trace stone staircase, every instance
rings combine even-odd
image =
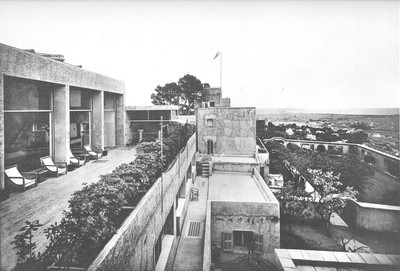
[[[209,175],[210,169],[210,162],[202,162],[202,177],[207,178],[208,178],[210,174]]]

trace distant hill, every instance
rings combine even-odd
[[[312,113],[335,114],[340,114],[361,115],[400,115],[400,108],[355,108],[333,109],[319,109],[297,108],[257,108],[256,112],[257,115],[266,114],[282,114],[305,113]]]

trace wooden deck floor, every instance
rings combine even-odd
[[[116,149],[108,151],[108,156],[104,157],[96,162],[90,162],[85,165],[57,178],[48,178],[36,187],[30,189],[23,193],[12,193],[10,199],[0,203],[0,228],[1,252],[0,256],[1,260],[0,270],[10,270],[15,266],[17,258],[11,244],[14,237],[27,220],[31,221],[38,220],[43,225],[38,231],[38,233],[43,233],[43,230],[55,222],[59,222],[62,217],[62,211],[68,209],[68,200],[73,192],[80,189],[83,183],[89,183],[98,181],[100,175],[110,172],[117,166],[125,162],[129,162],[135,159],[136,150],[134,149]],[[41,238],[35,238],[37,246],[37,251],[43,252],[47,243],[45,236],[41,234]]]

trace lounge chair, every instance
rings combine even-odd
[[[33,172],[19,172],[17,164],[6,168],[4,172],[11,186],[13,186],[17,188],[22,188],[24,192],[28,187],[38,186],[37,185],[37,174]]]
[[[86,156],[85,154],[77,156],[74,155],[70,149],[68,153],[70,160],[69,159],[70,163],[69,165],[72,165],[78,167],[85,165],[86,161]],[[83,159],[80,158],[83,157]]]
[[[97,152],[93,151],[89,145],[85,145],[84,148],[87,153],[90,157],[90,158],[94,159],[98,159],[102,157],[102,152]]]
[[[61,174],[67,174],[67,163],[65,162],[53,162],[51,156],[46,156],[40,158],[41,165],[45,168],[49,170],[49,172],[54,173],[56,176],[57,177]]]

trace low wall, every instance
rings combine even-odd
[[[330,147],[339,147],[343,148],[343,153],[347,153],[350,147],[356,147],[360,154],[362,158],[366,155],[373,156],[375,159],[375,166],[382,171],[389,174],[394,178],[400,181],[400,158],[366,146],[360,144],[350,143],[333,142],[313,141],[302,140],[288,139],[280,137],[274,137],[266,140],[271,141],[284,141],[285,146],[289,143],[295,144],[301,147],[303,143],[315,147],[312,149],[316,150],[317,146],[321,145],[325,146],[326,151]]]
[[[400,207],[396,206],[375,204],[360,202],[349,200],[341,216],[347,224],[355,228],[381,232],[400,232]]]
[[[211,253],[212,249],[211,244],[211,201],[207,201],[206,220],[204,236],[204,240],[203,261],[203,271],[210,271],[212,266],[212,258]]]
[[[214,162],[212,163],[213,167],[213,171],[226,172],[239,172],[252,173],[253,171],[253,164],[236,163],[230,162],[229,163],[223,162]]]
[[[101,252],[88,269],[89,271],[100,270],[108,271],[109,270],[154,270],[155,266],[154,255],[154,247],[160,234],[169,213],[172,207],[175,218],[175,204],[176,196],[178,192],[185,175],[186,170],[191,163],[196,151],[196,133],[188,141],[186,148],[179,154],[173,166],[156,181],[118,231]],[[177,249],[176,226],[176,219],[173,219],[175,236],[172,248]]]

